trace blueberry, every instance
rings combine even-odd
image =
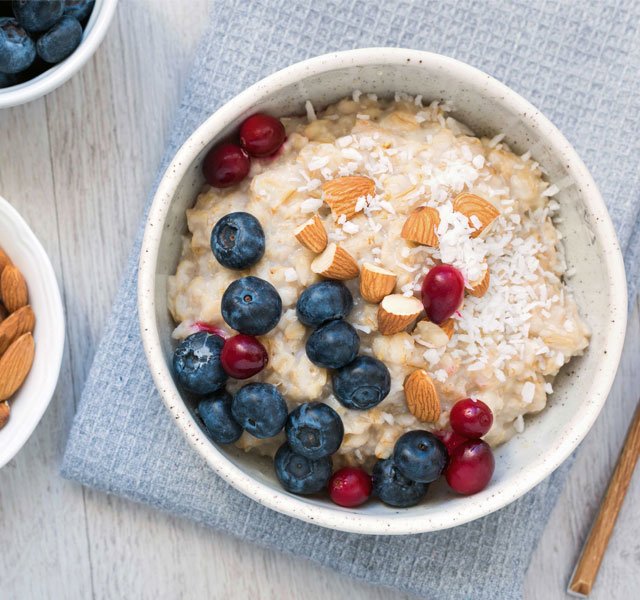
[[[0,89],[12,86],[17,83],[17,77],[13,74],[7,74],[0,72]]]
[[[221,302],[221,312],[226,323],[232,328],[244,334],[253,336],[264,335],[276,326],[280,318],[282,310],[282,301],[275,287],[263,279],[252,276],[247,276],[232,282],[224,293]]]
[[[63,15],[64,9],[64,2],[61,0],[50,0],[46,1],[38,0],[13,0],[12,6],[15,17],[25,29],[31,32],[40,32],[45,31],[52,27]]]
[[[393,459],[388,459],[384,460],[380,460],[375,464],[372,472],[373,494],[378,497],[381,501],[390,506],[401,508],[409,507],[415,505],[425,496],[428,489],[428,484],[413,481],[402,475],[394,463]]]
[[[65,0],[64,5],[64,14],[75,18],[79,21],[83,21],[88,17],[92,10],[94,5],[94,0]]]
[[[347,408],[363,410],[372,408],[377,405],[390,393],[390,374],[385,364],[374,358],[366,356],[361,356],[334,373],[332,382],[334,392],[339,401]]]
[[[260,439],[272,437],[281,431],[287,419],[287,406],[285,400],[274,385],[266,383],[250,383],[239,389],[234,396],[232,404],[232,413],[236,421],[248,432],[255,437]]]
[[[245,269],[257,263],[264,256],[265,246],[265,235],[259,221],[251,214],[244,212],[234,212],[222,217],[213,228],[211,236],[211,246],[213,253],[220,264],[230,269],[240,270]]]
[[[14,74],[25,70],[34,62],[36,55],[35,45],[33,41],[26,32],[14,18],[0,18],[0,72],[7,74]]]
[[[232,397],[226,390],[221,390],[201,400],[198,405],[198,413],[205,426],[206,431],[209,437],[215,442],[221,444],[229,444],[235,442],[241,437],[243,430],[234,418],[231,411]]]
[[[189,336],[176,348],[173,358],[174,372],[179,384],[186,390],[192,393],[200,395],[210,394],[220,389],[224,386],[228,376],[222,368],[220,357],[224,341],[221,337],[205,332],[199,332]]]
[[[411,480],[424,483],[430,483],[436,480],[442,473],[446,465],[448,457],[446,447],[437,437],[428,431],[416,430],[403,434],[397,441],[394,449],[393,460],[400,473]]]
[[[309,360],[320,367],[336,369],[343,367],[354,360],[357,356],[360,344],[360,340],[356,331],[351,325],[342,319],[339,319],[323,324],[310,335],[306,343],[306,352]]]
[[[80,44],[82,37],[82,28],[79,22],[75,19],[71,17],[65,16],[48,31],[38,39],[36,46],[38,55],[46,62],[52,64],[56,64],[62,61],[73,53]]]
[[[329,405],[319,402],[312,402],[299,405],[296,409],[289,414],[285,427],[287,441],[294,452],[309,459],[316,460],[330,455],[336,452],[341,445],[344,434],[344,428],[340,416]]]
[[[285,443],[278,449],[274,460],[275,472],[281,484],[287,491],[297,494],[311,494],[321,491],[326,485],[332,474],[332,462],[330,457],[326,457],[316,460],[309,459],[295,452]]]
[[[336,281],[324,281],[312,285],[303,291],[298,300],[296,306],[298,319],[305,325],[315,327],[319,326],[326,322],[331,320],[345,318],[353,307],[353,299],[351,293],[343,283]]]

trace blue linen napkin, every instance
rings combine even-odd
[[[609,206],[627,262],[631,297],[635,293],[640,253],[639,201],[633,191],[640,189],[638,158],[640,154],[640,4],[632,0],[616,2],[557,0],[553,2],[446,0],[430,3],[384,0],[319,2],[311,0],[217,0],[212,3],[211,24],[200,45],[187,92],[181,106],[160,171],[164,170],[178,147],[202,121],[232,96],[267,74],[296,61],[329,51],[368,46],[400,46],[438,52],[461,59],[494,75],[537,105],[569,138],[590,168]],[[96,356],[67,446],[62,475],[92,487],[152,505],[259,544],[301,556],[367,582],[389,586],[427,598],[521,598],[523,577],[531,554],[560,491],[570,461],[523,498],[495,514],[453,530],[403,537],[363,536],[327,530],[284,517],[248,499],[219,479],[185,441],[164,407],[148,373],[138,331],[136,308],[136,275],[142,226],[103,339]]]

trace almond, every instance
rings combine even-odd
[[[0,359],[0,401],[9,399],[20,387],[23,383],[31,368],[34,360],[35,348],[34,341],[31,333],[27,333],[17,338]]]
[[[26,282],[19,270],[14,265],[7,265],[3,270],[0,276],[0,294],[4,305],[10,313],[14,312],[28,303],[28,294]]]
[[[450,338],[446,332],[440,326],[426,319],[422,319],[416,326],[414,333],[424,342],[435,348],[441,348],[447,345]]]
[[[315,216],[301,225],[294,230],[294,234],[297,240],[304,246],[316,254],[320,253],[326,248],[328,241],[327,233],[321,220],[316,214]]]
[[[0,303],[0,323],[1,323],[7,318],[9,314],[7,310],[1,302]]]
[[[488,269],[486,269],[482,278],[474,282],[470,282],[471,289],[468,289],[468,292],[472,295],[479,298],[483,297],[487,291],[490,283],[490,274]]]
[[[351,219],[356,213],[355,208],[359,197],[375,195],[375,182],[368,177],[358,176],[344,176],[325,182],[322,187],[323,193],[323,199],[330,207],[335,218],[338,219],[341,215],[345,215],[347,219]]]
[[[435,422],[439,419],[441,411],[440,402],[434,383],[430,376],[423,370],[416,370],[407,377],[404,383],[404,389],[407,407],[412,414],[421,422]]]
[[[311,270],[315,273],[319,274],[328,279],[343,280],[355,279],[359,273],[358,265],[354,258],[345,250],[334,243],[330,243],[324,251],[311,262]]]
[[[2,356],[9,346],[20,336],[26,333],[32,333],[35,325],[35,316],[31,307],[28,305],[17,310],[0,323],[0,356]]]
[[[401,294],[393,294],[385,297],[379,306],[377,316],[379,332],[383,335],[392,335],[400,332],[406,329],[419,315],[423,309],[422,302],[415,297],[408,297]]]
[[[453,204],[453,210],[461,213],[467,217],[472,227],[476,229],[471,235],[473,239],[490,227],[500,213],[491,203],[476,195],[467,192],[463,192],[455,197]],[[479,222],[474,223],[475,219]],[[477,218],[472,220],[472,217]]]
[[[8,402],[4,401],[5,402],[0,402],[0,430],[5,426],[9,419],[10,413],[10,406]]]
[[[446,333],[449,339],[451,339],[453,335],[455,326],[455,322],[451,317],[440,324],[440,328]]]
[[[434,247],[438,247],[438,239],[436,230],[440,223],[440,217],[438,212],[435,208],[429,207],[420,207],[412,212],[404,223],[401,234],[402,238],[425,246]]]
[[[360,283],[360,293],[365,300],[372,303],[378,303],[386,296],[392,293],[396,285],[397,277],[394,273],[370,263],[365,262],[362,267]]]
[[[9,265],[12,264],[11,261],[5,252],[0,248],[0,274],[1,274],[4,268]]]

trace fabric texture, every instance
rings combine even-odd
[[[535,104],[567,135],[591,170],[607,202],[625,254],[632,298],[638,278],[640,239],[639,203],[640,109],[640,4],[634,1],[504,1],[442,0],[432,3],[379,0],[314,2],[310,0],[217,0],[212,3],[211,24],[200,45],[190,81],[159,172],[158,178],[179,146],[204,119],[235,94],[267,74],[299,60],[330,51],[369,46],[397,46],[434,51],[461,59],[497,77]],[[94,488],[121,495],[201,522],[244,539],[309,559],[367,582],[389,586],[427,598],[450,599],[519,598],[522,594],[522,582],[531,554],[561,488],[569,462],[517,502],[481,520],[444,532],[400,537],[370,537],[327,530],[282,516],[253,502],[220,480],[191,448],[172,421],[151,381],[139,336],[136,309],[136,274],[142,224],[118,296],[81,400],[64,458],[63,475]]]

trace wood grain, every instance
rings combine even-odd
[[[569,586],[569,591],[582,596],[588,596],[591,592],[621,508],[625,498],[640,452],[640,402],[637,407],[619,458],[598,513]]]
[[[41,424],[20,454],[0,471],[0,595],[1,600],[195,598],[246,599],[348,598],[352,600],[392,600],[408,596],[356,582],[302,560],[260,548],[181,519],[117,498],[84,489],[59,477],[58,469],[71,421],[128,255],[142,210],[170,131],[198,38],[207,21],[207,0],[120,0],[115,20],[102,46],[79,74],[46,98],[21,107],[0,111],[0,192],[23,214],[47,249],[64,290],[68,341],[58,390]],[[639,385],[640,329],[636,313],[632,320],[620,372],[602,416],[580,450],[577,462],[533,559],[527,576],[525,597],[530,600],[562,598],[568,577],[613,467]],[[631,599],[640,587],[640,550],[633,527],[640,517],[640,503],[626,503],[623,507],[591,598],[613,600]],[[640,498],[640,478],[634,477],[628,494]]]

